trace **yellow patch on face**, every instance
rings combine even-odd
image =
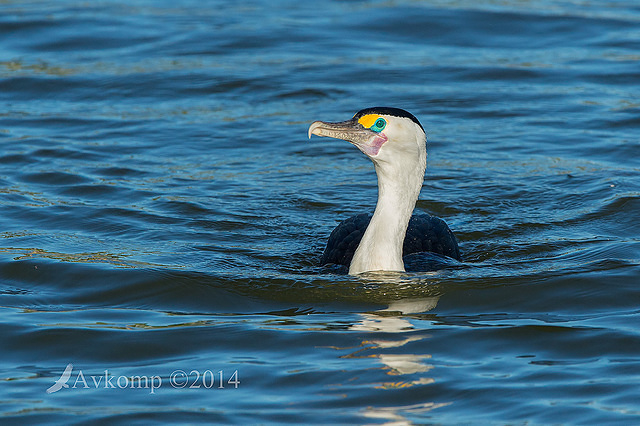
[[[367,128],[371,128],[380,116],[376,114],[369,114],[362,116],[358,121],[363,127]]]

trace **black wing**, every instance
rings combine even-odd
[[[403,246],[403,256],[415,253],[426,252],[434,253],[452,258],[461,262],[461,257],[456,237],[447,225],[445,221],[435,216],[420,214],[411,216],[408,227]]]
[[[330,264],[349,266],[355,252],[372,217],[370,214],[364,213],[347,219],[341,222],[331,233],[321,260],[321,265]]]
[[[448,257],[460,261],[461,257],[457,241],[454,234],[443,220],[438,217],[422,214],[411,216],[403,246],[403,256],[424,252],[429,252]],[[321,265],[332,264],[343,265],[348,267],[367,227],[372,217],[369,213],[363,213],[344,220],[333,230],[329,238],[321,260]]]

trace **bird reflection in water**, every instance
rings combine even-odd
[[[424,375],[435,367],[428,362],[431,358],[431,354],[387,353],[394,350],[419,341],[428,339],[431,335],[420,333],[404,315],[424,313],[435,308],[440,296],[431,297],[402,299],[390,302],[387,308],[370,313],[361,313],[362,320],[352,326],[350,330],[378,333],[391,333],[401,338],[375,338],[363,340],[359,349],[349,354],[342,356],[342,358],[378,358],[390,379],[374,385],[375,389],[390,390],[406,388],[434,383],[434,378]],[[424,402],[416,404],[383,407],[377,406],[367,407],[362,414],[367,418],[384,419],[395,425],[411,424],[404,414],[411,414],[415,415],[448,405],[451,403]],[[408,380],[401,380],[401,376],[414,376]],[[399,334],[410,333],[404,337]],[[387,274],[387,279],[393,278]]]

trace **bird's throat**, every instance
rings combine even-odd
[[[415,170],[385,170],[381,167],[376,166],[379,190],[378,200],[374,214],[353,257],[349,270],[351,275],[372,271],[404,271],[404,264],[402,258],[403,244],[408,224],[421,188],[424,175],[424,168],[419,167]]]

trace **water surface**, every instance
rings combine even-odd
[[[640,10],[635,2],[521,1],[272,2],[108,1],[95,4],[68,0],[53,2],[4,1],[0,7],[0,334],[0,393],[2,424],[177,421],[186,423],[525,424],[631,424],[640,421],[640,288],[640,131]],[[465,262],[433,273],[354,277],[316,266],[329,233],[340,219],[374,208],[377,190],[372,164],[349,144],[338,140],[306,139],[307,126],[314,120],[343,121],[362,108],[377,105],[402,107],[418,117],[428,132],[428,170],[417,209],[444,218],[458,236]],[[47,393],[69,365],[68,387]]]

